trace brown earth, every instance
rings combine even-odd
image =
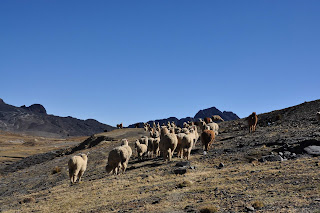
[[[141,129],[122,129],[96,135],[73,147],[66,145],[62,147],[64,142],[47,139],[46,143],[35,142],[32,151],[24,156],[20,153],[24,146],[20,140],[27,142],[27,136],[11,135],[8,140],[1,141],[1,150],[9,150],[12,156],[24,157],[31,154],[56,151],[52,158],[43,160],[30,156],[14,162],[8,162],[4,157],[1,161],[10,164],[0,167],[0,211],[5,212],[199,212],[206,207],[213,212],[247,212],[253,206],[255,212],[320,212],[320,161],[319,156],[306,154],[304,148],[311,145],[320,146],[320,125],[315,118],[315,114],[320,108],[320,101],[319,100],[284,109],[258,115],[259,120],[256,132],[249,134],[244,119],[219,123],[220,129],[213,146],[207,155],[203,154],[199,141],[192,153],[190,163],[186,173],[182,175],[175,175],[176,163],[186,161],[174,157],[172,162],[166,163],[160,158],[137,161],[135,151],[130,161],[126,173],[116,176],[106,174],[104,170],[109,150],[120,144],[121,138],[128,138],[132,148],[135,139],[147,134]],[[70,186],[68,176],[67,163],[71,153],[87,152],[90,151],[87,170],[84,175],[82,183]],[[272,154],[274,156],[281,152],[286,160],[271,162],[261,162],[262,157]],[[53,143],[61,144],[54,149]],[[0,155],[10,155],[3,151]],[[46,157],[47,153],[40,155]]]

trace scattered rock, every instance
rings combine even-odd
[[[189,205],[188,205],[184,208],[185,212],[196,212],[196,210],[193,206]]]
[[[189,167],[190,166],[190,162],[188,161],[184,161],[176,163],[175,167],[176,166],[177,167]]]
[[[283,151],[285,152],[279,152],[279,155],[284,159],[292,159],[296,158],[296,153],[291,152],[287,151]]]
[[[150,176],[147,174],[143,174],[139,176],[143,179],[144,179]]]
[[[174,170],[175,175],[176,174],[180,174],[181,175],[186,173],[187,171],[187,167],[180,167]]]
[[[262,162],[271,161],[269,162],[279,161],[283,161],[284,159],[279,155],[266,155],[268,156],[264,156],[258,161]]]

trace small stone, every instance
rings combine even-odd
[[[291,152],[287,151],[284,151],[284,157],[289,158],[291,156]]]
[[[253,207],[249,205],[247,207],[246,205],[246,210],[249,211],[254,211],[254,207]]]
[[[220,169],[224,167],[224,164],[222,163],[220,163],[218,167]]]

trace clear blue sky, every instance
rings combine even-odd
[[[113,125],[122,122],[126,125],[137,122],[174,116],[179,118],[195,115],[198,110],[214,106],[223,111],[232,111],[244,118],[253,111],[264,113],[320,98],[320,1],[286,0],[207,1],[173,0],[84,1],[2,0],[0,6],[0,96],[6,103],[17,106],[39,103],[45,106],[47,113],[62,116],[71,116],[82,119],[93,118],[101,122]]]

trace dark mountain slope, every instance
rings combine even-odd
[[[82,120],[71,117],[61,117],[47,114],[46,109],[42,105],[38,104],[34,104],[28,107],[24,106],[20,107],[16,107],[5,103],[1,98],[0,101],[0,130],[20,133],[24,133],[33,135],[49,137],[57,137],[80,136],[91,135],[97,133],[105,131],[110,131],[115,128],[109,125],[103,124],[93,119]]]

